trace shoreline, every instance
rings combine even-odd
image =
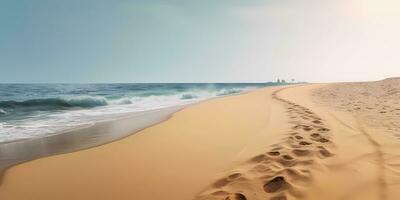
[[[137,112],[111,119],[97,122],[92,125],[74,128],[51,135],[4,142],[0,143],[0,180],[3,173],[9,168],[19,164],[40,158],[83,150],[99,146],[123,139],[129,136],[169,119],[173,114],[182,110],[187,107],[209,101],[215,99],[246,94],[253,91],[273,87],[280,87],[280,84],[275,86],[269,86],[261,88],[257,88],[237,93],[214,97],[196,102],[189,103],[156,109]],[[101,128],[111,129],[121,127],[125,130],[111,130],[106,133]],[[128,124],[134,120],[140,121],[129,126]],[[43,146],[47,147],[43,151]],[[141,119],[144,115],[145,119]],[[77,139],[81,141],[76,142]]]
[[[114,85],[110,84],[93,85],[69,84],[61,85],[55,84],[37,85],[33,84],[31,85],[27,84],[22,86],[10,84],[10,87],[15,87],[16,93],[10,92],[10,96],[5,94],[0,103],[0,107],[4,109],[4,113],[0,113],[0,118],[4,121],[1,131],[0,144],[7,143],[15,141],[48,136],[70,131],[79,128],[89,126],[102,121],[108,121],[128,115],[135,112],[139,112],[180,105],[191,104],[218,97],[228,96],[232,94],[239,94],[245,91],[263,87],[274,86],[275,83],[179,83],[163,84],[153,83],[141,84],[131,83]],[[89,89],[94,91],[90,94],[80,94],[80,89]],[[29,87],[34,88],[34,91],[40,93],[40,97],[30,93]],[[21,92],[25,90],[28,93]]]
[[[281,124],[278,118],[270,118],[270,110],[281,109],[274,106],[270,108],[271,99],[267,96],[280,87],[263,88],[240,94],[211,99],[189,106],[173,115],[170,119],[147,128],[137,133],[116,141],[84,150],[40,158],[11,167],[4,172],[0,189],[0,198],[25,199],[24,195],[29,195],[31,199],[116,199],[160,199],[168,195],[173,200],[193,198],[206,184],[214,179],[215,174],[227,168],[233,163],[246,158],[253,153],[244,151],[255,137],[277,137],[273,135],[259,135],[258,133],[266,129],[274,131],[274,127],[267,124]],[[15,182],[11,179],[20,168],[29,173],[20,177],[27,181],[19,181]],[[32,166],[43,163],[40,172]],[[14,193],[11,188],[22,190],[25,193]],[[257,149],[262,149],[263,144],[259,143]],[[266,140],[255,140],[255,142]]]
[[[265,88],[238,95],[212,99],[190,106],[172,115],[170,119],[113,142],[75,152],[45,157],[17,165],[5,171],[0,188],[0,199],[26,200],[30,199],[53,200],[106,200],[111,199],[126,200],[135,199],[202,200],[240,199],[267,200],[283,199],[296,200],[338,199],[395,200],[400,195],[397,183],[400,179],[397,173],[400,160],[394,155],[399,155],[397,134],[400,111],[398,100],[400,90],[399,79],[378,82],[331,84],[310,84],[291,87],[286,86]],[[383,99],[386,104],[376,104],[376,99]]]
[[[152,110],[133,113],[125,116],[110,120],[98,122],[93,125],[75,128],[71,130],[65,131],[52,135],[34,138],[24,139],[2,143],[0,145],[0,175],[9,168],[22,163],[43,157],[73,152],[95,147],[116,141],[122,139],[138,132],[144,129],[167,120],[175,113],[192,104],[186,104]]]

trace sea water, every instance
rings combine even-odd
[[[167,84],[155,83],[142,83],[138,84],[0,84],[0,142],[5,142],[36,137],[41,137],[59,133],[68,130],[83,126],[89,126],[100,121],[109,120],[136,112],[151,110],[167,107],[186,104],[193,103],[219,96],[225,96],[263,87],[277,85],[273,83],[200,83],[196,84],[186,83],[171,83]]]

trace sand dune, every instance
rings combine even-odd
[[[58,199],[133,199],[154,200],[159,199],[182,200],[283,200],[287,199],[330,200],[396,200],[400,195],[400,144],[398,140],[398,126],[400,79],[389,79],[384,81],[365,83],[313,84],[262,89],[247,94],[216,99],[193,106],[177,113],[169,120],[121,140],[94,148],[72,153],[44,158],[18,165],[6,171],[0,190],[0,199],[39,199],[43,200]]]

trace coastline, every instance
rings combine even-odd
[[[196,102],[189,103],[167,107],[144,111],[136,112],[110,120],[101,121],[89,126],[79,127],[46,136],[23,139],[0,143],[0,186],[1,184],[2,172],[15,165],[43,157],[74,152],[102,145],[122,139],[140,131],[169,119],[175,113],[189,106],[220,98],[245,94],[257,89],[250,90],[237,93],[214,97]],[[268,87],[275,87],[277,86],[266,86]]]
[[[400,105],[390,99],[398,99],[400,92],[398,79],[379,82],[354,83],[312,84],[263,88],[242,94],[212,99],[190,106],[173,114],[169,119],[119,140],[84,150],[41,158],[14,166],[5,171],[0,188],[0,199],[81,200],[135,199],[200,200],[232,200],[243,199],[266,200],[286,199],[291,200],[343,199],[384,200],[395,200],[400,194],[396,183],[400,181],[398,174],[400,161],[397,157],[400,153],[395,130],[400,130],[396,125],[399,118],[393,117],[400,115]],[[384,99],[385,105],[376,104],[376,99]],[[366,98],[364,90],[368,90],[372,96]],[[386,126],[377,126],[377,122],[387,122]]]
[[[34,199],[130,199],[134,197],[141,199],[158,199],[169,195],[171,199],[190,199],[203,188],[206,184],[214,179],[216,174],[239,160],[247,157],[253,153],[244,151],[250,142],[257,142],[253,137],[276,137],[276,135],[259,135],[259,132],[265,129],[274,129],[273,124],[282,124],[278,118],[270,118],[270,110],[281,109],[270,105],[271,101],[268,96],[279,87],[268,87],[243,94],[211,99],[188,107],[174,114],[170,119],[124,138],[107,144],[75,152],[45,157],[11,167],[3,173],[3,181],[0,187],[0,198],[25,199],[27,194]],[[22,168],[28,173],[19,177],[29,181],[12,181],[9,176],[14,177],[15,171]],[[43,164],[42,172],[36,171],[36,167],[30,165]],[[24,194],[11,192],[15,189],[24,190]],[[264,143],[259,143],[255,148],[259,150],[263,148]],[[155,183],[160,190],[154,191]]]
[[[0,146],[0,175],[8,168],[18,164],[39,158],[49,156],[77,151],[102,145],[121,139],[137,132],[151,126],[166,120],[174,113],[191,104],[186,105],[181,105],[133,113],[126,116],[111,120],[100,122],[97,123],[88,127],[82,127],[52,135],[47,136],[1,143]]]

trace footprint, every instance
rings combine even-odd
[[[295,138],[299,140],[303,139],[303,137],[298,135],[296,135]]]
[[[310,136],[314,138],[316,138],[320,136],[320,134],[316,133],[312,133]]]
[[[295,149],[291,152],[297,156],[305,156],[310,154],[310,151],[309,150],[301,149]]]
[[[330,151],[325,150],[321,150],[319,151],[322,156],[325,157],[329,157],[333,155],[329,152]]]
[[[330,129],[322,127],[322,128],[317,129],[320,131],[326,132],[330,130]]]
[[[257,188],[261,189],[260,185],[255,188],[250,184],[251,190],[247,191],[248,187],[240,188],[243,184],[231,184],[238,182],[245,183],[250,179],[256,178],[259,181],[266,181],[261,185],[268,196],[265,200],[286,200],[292,196],[302,198],[304,197],[304,192],[296,187],[297,181],[309,182],[312,178],[311,168],[314,162],[334,155],[330,150],[326,149],[324,143],[330,142],[329,131],[331,130],[325,126],[324,120],[305,107],[293,103],[280,98],[274,93],[273,98],[286,104],[287,110],[287,114],[290,119],[291,128],[282,142],[271,145],[269,150],[250,159],[245,164],[250,165],[248,169],[249,174],[245,173],[233,172],[213,183],[209,194],[214,196],[210,199],[233,200],[248,200],[247,194],[253,194],[257,197]],[[225,186],[235,190],[233,193],[225,190]],[[294,181],[292,186],[291,180]]]
[[[268,155],[273,156],[279,156],[280,154],[280,152],[278,151],[271,151],[267,153]]]
[[[228,176],[229,181],[230,180],[234,180],[239,178],[243,176],[242,175],[241,173],[234,173]]]
[[[246,196],[240,193],[236,193],[232,194],[229,196],[224,199],[226,200],[247,200]]]
[[[321,124],[322,122],[318,120],[311,121],[315,124]]]
[[[313,112],[306,110],[305,112],[312,115],[315,114]]]
[[[314,130],[310,127],[307,126],[302,129],[305,131],[309,131]]]
[[[313,144],[312,143],[304,141],[300,141],[302,142],[299,142],[299,144],[305,146]]]
[[[269,181],[264,185],[264,191],[268,193],[273,193],[286,188],[288,184],[283,176],[278,176]]]
[[[288,155],[283,155],[282,158],[286,160],[293,160],[294,158],[292,156]]]
[[[325,148],[321,146],[318,146],[319,150],[320,148],[319,153],[324,157],[328,157],[333,156],[333,154]]]
[[[318,141],[322,143],[326,143],[331,141],[325,138],[320,138]]]

